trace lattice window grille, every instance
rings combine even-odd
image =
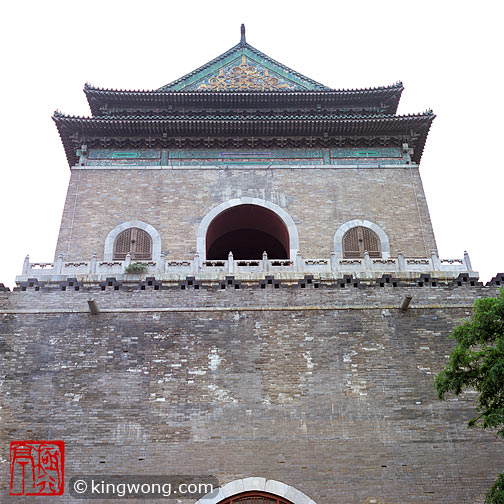
[[[343,237],[343,258],[364,258],[364,252],[367,250],[371,258],[377,258],[381,257],[381,249],[379,237],[375,232],[368,228],[361,226],[357,226],[347,231]]]
[[[152,260],[152,237],[145,231],[138,228],[129,228],[118,235],[114,243],[114,251],[113,260],[125,260],[127,254],[129,253],[132,260]]]

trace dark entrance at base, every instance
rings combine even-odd
[[[286,225],[278,215],[269,209],[257,205],[245,204],[236,206],[224,211],[214,218],[207,230],[206,239],[206,250],[207,260],[227,259],[230,250],[233,254],[234,259],[261,259],[264,251],[266,251],[269,259],[289,259],[289,235]]]
[[[283,498],[276,495],[270,494],[265,492],[255,491],[251,491],[235,495],[224,500],[218,503],[221,504],[292,504],[291,502]]]

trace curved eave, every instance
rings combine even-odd
[[[209,108],[222,106],[235,107],[256,107],[269,104],[292,106],[307,104],[331,106],[332,105],[381,107],[386,104],[388,113],[395,114],[404,86],[400,82],[391,86],[359,89],[322,90],[306,91],[276,91],[254,92],[230,91],[134,91],[101,89],[86,85],[84,90],[93,116],[100,116],[103,107],[114,108],[139,106],[140,107],[152,106],[157,107],[193,107]]]
[[[259,136],[362,136],[399,135],[416,137],[413,160],[419,163],[431,123],[435,117],[431,112],[417,115],[370,118],[317,119],[313,118],[307,119],[215,119],[115,119],[74,117],[55,114],[53,117],[63,142],[70,165],[75,164],[76,156],[74,151],[75,145],[73,138],[91,136],[103,137],[146,136],[158,136],[167,135],[171,137],[188,136],[244,137]]]

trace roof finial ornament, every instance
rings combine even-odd
[[[241,37],[240,44],[242,45],[246,44],[245,29],[245,24],[241,24]]]

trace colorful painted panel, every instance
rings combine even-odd
[[[359,166],[366,165],[375,167],[379,165],[400,165],[404,164],[403,159],[388,159],[384,158],[376,159],[369,159],[364,158],[360,159],[332,159],[330,165],[346,166],[350,166],[359,165]]]
[[[221,165],[323,165],[322,153],[322,149],[273,149],[266,151],[244,151],[196,150],[192,151],[184,150],[170,151],[168,155],[169,159],[168,164],[174,166]]]
[[[142,149],[134,150],[118,150],[96,149],[91,149],[89,153],[88,159],[103,159],[126,160],[153,159],[160,159],[161,153],[157,150],[146,150]]]
[[[357,149],[347,148],[331,149],[330,152],[331,157],[339,159],[348,158],[354,159],[357,158],[361,159],[364,158],[380,159],[391,158],[402,158],[402,152],[400,148],[396,147],[388,147],[386,148],[355,148]]]
[[[153,150],[145,149],[131,150],[91,149],[85,161],[87,165],[96,166],[161,166],[261,166],[290,165],[294,166],[347,165],[399,165],[405,162],[401,148],[371,148],[363,149],[341,148],[339,149],[282,149],[260,150],[229,150],[207,149],[183,150]]]
[[[129,165],[134,166],[140,166],[161,165],[161,152],[157,150],[147,150],[143,149],[135,150],[118,150],[96,149],[91,149],[87,160],[87,164],[93,166]]]
[[[88,161],[87,165],[90,166],[160,166],[161,164],[159,160],[128,160],[120,159],[118,160],[108,159],[106,160],[92,160]]]
[[[247,91],[263,91],[290,90],[301,89],[293,83],[288,81],[277,74],[242,55],[241,58],[219,69],[218,73],[208,76],[203,79],[185,88],[188,90],[201,90],[224,91],[232,90]]]
[[[337,165],[353,165],[357,164],[362,165],[370,165],[383,164],[394,165],[403,164],[404,161],[401,149],[396,147],[388,147],[386,148],[360,148],[356,149],[348,148],[330,149],[330,156],[331,159],[330,164]]]

